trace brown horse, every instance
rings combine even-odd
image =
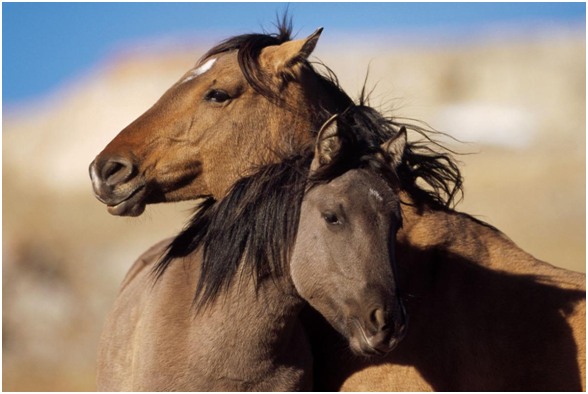
[[[408,142],[397,169],[402,191],[404,226],[397,235],[398,275],[401,289],[410,295],[411,325],[406,339],[387,358],[366,360],[348,357],[337,333],[310,311],[303,320],[313,345],[316,389],[404,391],[425,390],[581,390],[585,381],[585,275],[556,268],[525,253],[498,230],[450,207],[462,184],[459,172],[449,154],[436,152],[428,145]],[[318,41],[320,30],[306,39],[290,41],[290,31],[283,23],[278,35],[249,35],[234,37],[212,49],[147,112],[121,132],[96,159],[90,168],[95,193],[114,215],[139,215],[148,203],[194,199],[204,195],[223,197],[231,184],[258,162],[275,161],[283,147],[315,140],[313,132],[331,115],[352,105],[352,100],[340,89],[333,78],[319,74],[306,60]],[[365,120],[372,125],[373,139],[382,144],[401,124],[374,111]],[[406,124],[407,129],[427,135],[424,130]],[[140,269],[140,261],[131,271]]]
[[[310,346],[297,316],[306,300],[317,310],[348,340],[352,350],[361,355],[384,355],[397,345],[405,333],[405,312],[396,290],[393,255],[387,239],[394,236],[401,223],[400,202],[393,189],[396,185],[393,156],[403,149],[406,133],[401,133],[383,147],[391,153],[365,150],[353,142],[353,133],[332,119],[318,136],[313,159],[312,151],[261,168],[252,175],[238,181],[222,201],[204,200],[188,227],[169,244],[166,256],[154,267],[158,280],[152,288],[149,268],[128,276],[105,326],[99,351],[98,390],[164,391],[307,391],[312,388],[312,360]],[[197,313],[190,307],[194,301]]]

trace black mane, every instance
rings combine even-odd
[[[434,209],[451,210],[463,198],[463,179],[459,168],[450,151],[440,144],[432,140],[432,135],[441,133],[410,123],[405,123],[394,117],[386,117],[377,110],[369,106],[368,99],[364,94],[365,87],[361,95],[356,109],[351,111],[356,131],[361,134],[373,144],[381,144],[396,135],[402,127],[414,132],[425,138],[421,141],[409,141],[405,148],[400,165],[396,169],[401,189],[409,195],[413,205],[424,206]],[[425,187],[419,185],[418,181],[425,183]]]
[[[281,162],[260,166],[254,174],[238,180],[220,202],[209,197],[197,207],[197,211],[185,228],[168,247],[166,253],[153,271],[158,279],[175,259],[188,256],[198,249],[202,249],[203,259],[194,301],[201,307],[213,301],[233,280],[241,264],[245,264],[256,280],[280,275],[287,264],[296,236],[303,194],[307,186],[331,180],[354,168],[368,168],[380,174],[396,190],[405,191],[410,197],[410,204],[444,210],[452,210],[462,192],[463,180],[459,169],[450,152],[430,138],[435,132],[424,127],[409,123],[405,123],[394,117],[388,117],[371,107],[363,90],[357,104],[341,89],[333,72],[324,65],[325,72],[319,73],[308,62],[304,65],[316,74],[320,85],[332,101],[331,106],[340,114],[339,133],[343,140],[343,146],[339,157],[309,179],[308,173],[312,155],[312,147],[308,146],[300,151],[287,154]],[[278,45],[291,39],[291,22],[285,15],[277,25],[278,34],[247,34],[230,38],[210,50],[202,59],[221,53],[237,50],[240,68],[253,88],[269,99],[276,99],[276,92],[267,82],[258,65],[257,58],[265,46]],[[397,134],[402,126],[424,137],[424,141],[408,142],[400,164],[393,170],[379,153],[381,145]],[[325,121],[334,110],[320,110],[321,121]]]
[[[279,162],[261,166],[251,175],[238,180],[222,200],[216,201],[212,198],[207,198],[197,207],[197,211],[185,228],[172,242],[154,269],[154,273],[158,279],[175,259],[187,257],[198,249],[202,251],[201,271],[194,300],[197,307],[203,307],[210,303],[230,285],[242,264],[246,273],[252,276],[257,283],[265,278],[275,278],[280,276],[289,263],[289,259],[296,237],[300,214],[300,208],[305,191],[319,184],[328,182],[353,169],[368,168],[383,177],[393,189],[398,189],[398,177],[383,156],[379,145],[372,144],[370,140],[362,138],[370,134],[357,132],[360,125],[352,124],[358,112],[364,112],[366,108],[356,107],[343,114],[338,122],[338,131],[342,145],[337,157],[327,165],[310,174],[310,166],[313,156],[314,145],[309,145],[300,153],[290,155]]]
[[[188,256],[201,247],[203,254],[199,281],[197,287],[194,302],[200,307],[212,301],[227,288],[237,273],[241,264],[245,264],[257,282],[268,275],[279,276],[286,265],[296,235],[304,186],[307,175],[305,169],[309,166],[307,156],[290,157],[278,163],[260,167],[253,175],[242,178],[233,185],[226,197],[219,201],[209,197],[197,207],[197,211],[185,228],[173,241],[168,248],[165,255],[155,268],[156,276],[160,277],[175,259]]]

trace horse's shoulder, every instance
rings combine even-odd
[[[127,273],[121,285],[120,292],[122,292],[137,276],[145,270],[153,268],[154,264],[157,262],[173,239],[173,237],[161,241],[151,247],[140,256],[133,264]]]

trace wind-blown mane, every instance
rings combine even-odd
[[[319,82],[340,109],[338,129],[342,142],[341,152],[336,159],[309,177],[309,169],[313,152],[311,145],[284,155],[280,162],[262,165],[251,175],[237,181],[222,200],[206,199],[197,207],[197,211],[185,228],[171,243],[163,257],[153,270],[158,279],[175,259],[186,257],[201,247],[203,255],[200,276],[194,300],[199,308],[211,302],[228,287],[243,263],[258,283],[263,278],[280,276],[287,265],[298,227],[301,203],[305,190],[315,184],[329,181],[354,168],[369,168],[377,172],[397,191],[402,190],[408,193],[414,205],[425,205],[433,209],[451,209],[462,190],[462,176],[451,152],[431,139],[433,131],[417,125],[402,122],[394,117],[388,117],[371,107],[363,89],[357,104],[341,89],[334,73],[325,65],[326,73],[319,73],[306,61],[305,66],[316,74]],[[221,53],[237,50],[240,68],[253,88],[270,100],[277,99],[276,93],[260,69],[257,59],[263,48],[270,45],[278,45],[291,39],[291,22],[285,15],[277,25],[278,34],[249,34],[232,37],[211,49],[202,59]],[[425,137],[424,141],[408,142],[399,165],[393,170],[382,156],[381,145],[397,134],[404,127]],[[331,113],[322,108],[321,114],[325,121]]]
[[[396,170],[400,182],[400,186],[411,198],[414,205],[426,205],[434,209],[451,209],[463,198],[463,179],[458,166],[450,151],[440,144],[432,140],[431,136],[436,132],[414,124],[401,122],[396,117],[387,117],[377,110],[369,106],[364,87],[355,110],[350,111],[353,121],[355,131],[362,134],[362,138],[379,145],[396,135],[402,127],[417,133],[426,139],[422,141],[408,141],[400,163]],[[418,184],[419,180],[427,186],[424,187]]]
[[[197,307],[203,307],[211,302],[230,285],[242,264],[246,275],[252,275],[257,284],[265,278],[280,276],[288,265],[290,254],[296,238],[302,200],[305,192],[317,184],[328,182],[355,168],[368,168],[379,174],[392,187],[397,189],[399,179],[382,154],[380,147],[363,138],[369,134],[358,133],[355,126],[346,122],[354,120],[355,112],[365,112],[364,108],[356,107],[346,112],[338,123],[338,133],[342,144],[338,155],[327,165],[310,174],[310,166],[313,156],[313,145],[309,145],[300,153],[294,153],[279,162],[261,166],[251,175],[237,181],[222,200],[216,201],[212,198],[207,198],[197,207],[197,211],[185,228],[172,242],[154,269],[154,273],[158,279],[175,259],[187,257],[198,249],[202,251],[201,271],[194,300]]]

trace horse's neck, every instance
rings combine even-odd
[[[276,162],[283,160],[284,154],[297,153],[303,151],[309,144],[313,144],[316,136],[314,132],[318,131],[331,114],[339,113],[346,109],[352,102],[345,102],[345,97],[334,98],[332,94],[318,78],[314,71],[304,70],[300,81],[290,83],[285,90],[281,92],[280,100],[269,99],[261,104],[257,111],[262,114],[262,118],[256,124],[256,128],[263,129],[263,139],[256,133],[247,138],[255,142],[248,154],[247,160],[238,163],[234,166],[221,170],[217,169],[208,183],[213,195],[218,198],[222,197],[233,183],[239,178],[248,174],[260,165]]]
[[[292,83],[282,94],[282,102],[274,103],[272,108],[268,112],[269,122],[268,126],[273,132],[274,143],[277,149],[266,150],[267,146],[259,153],[263,155],[278,152],[287,152],[291,149],[295,152],[299,152],[300,148],[314,142],[316,136],[312,131],[317,131],[332,114],[341,113],[352,103],[345,95],[338,96],[334,95],[319,78],[315,72],[305,69],[297,83]]]
[[[214,377],[220,381],[237,382],[241,390],[284,390],[301,389],[298,382],[308,350],[297,317],[302,305],[302,300],[291,293],[289,284],[284,280],[264,280],[257,289],[247,272],[236,277],[226,294],[222,294],[208,310],[203,311],[200,317],[208,322],[198,330],[198,344],[209,349],[201,349],[207,360],[201,360],[206,363],[209,376]],[[245,277],[240,281],[239,276]]]

